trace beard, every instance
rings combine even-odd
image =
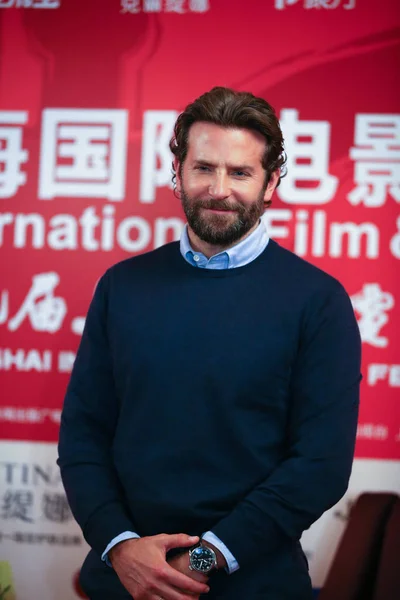
[[[195,234],[203,241],[210,244],[218,246],[230,246],[237,242],[247,234],[259,220],[264,212],[264,196],[267,183],[265,185],[254,202],[244,204],[239,202],[224,200],[202,200],[188,197],[182,185],[181,192],[181,197],[183,209],[187,218],[188,224]],[[203,209],[209,209],[229,211],[234,211],[234,213],[218,214],[208,212]]]

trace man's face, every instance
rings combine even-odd
[[[244,237],[257,226],[260,216],[264,213],[265,201],[270,199],[278,179],[278,174],[273,175],[268,185],[266,183],[266,173],[261,163],[265,148],[265,139],[256,132],[245,129],[230,129],[206,122],[197,122],[190,127],[188,143],[188,153],[181,169],[176,163],[177,179],[177,188],[181,196],[183,208],[187,218],[189,227],[201,240],[211,245],[228,247]]]

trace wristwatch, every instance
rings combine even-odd
[[[217,566],[217,560],[216,553],[209,547],[200,543],[198,546],[189,550],[189,569],[205,574],[209,573],[211,570]]]

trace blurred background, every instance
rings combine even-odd
[[[355,462],[349,489],[344,499],[305,533],[302,540],[316,591],[323,586],[353,505],[362,492],[400,492],[400,312],[399,260],[400,256],[400,174],[399,5],[395,0],[274,0],[0,0],[0,595],[3,600],[75,600],[81,596],[75,578],[88,549],[69,511],[56,464],[58,429],[63,398],[89,304],[97,279],[113,263],[179,238],[185,217],[171,189],[171,157],[168,144],[176,117],[190,101],[217,84],[261,95],[274,106],[283,126],[289,170],[264,217],[272,238],[339,279],[350,294],[363,338],[363,383]]]

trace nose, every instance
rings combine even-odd
[[[226,173],[215,173],[212,181],[209,188],[209,193],[212,198],[221,200],[226,198],[230,195],[230,191],[229,180]]]

